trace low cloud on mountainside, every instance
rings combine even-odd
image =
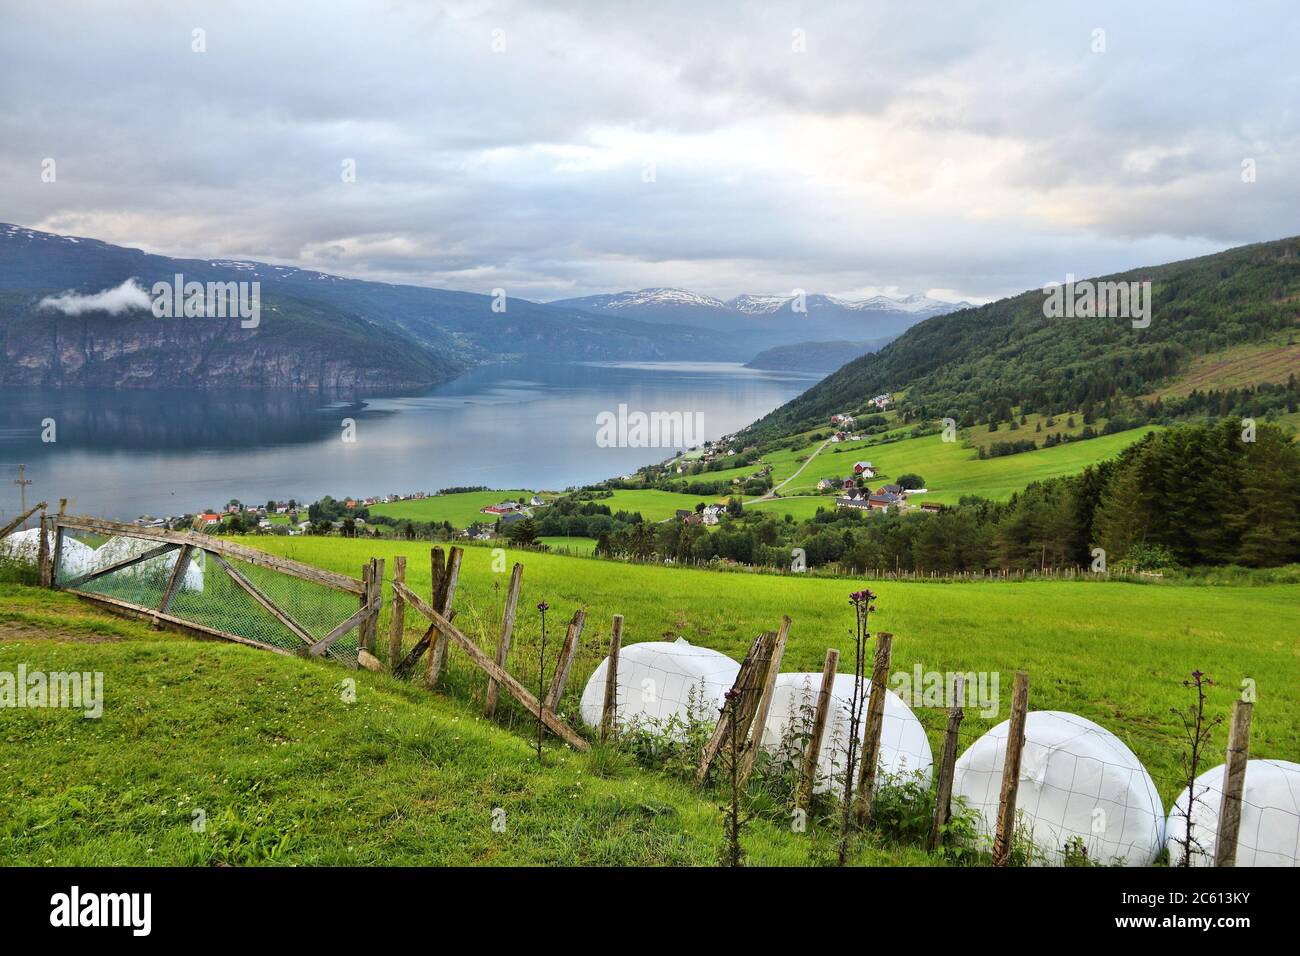
[[[96,293],[85,295],[69,291],[43,298],[39,307],[57,310],[67,315],[76,316],[90,312],[106,312],[114,316],[135,309],[151,310],[152,302],[149,293],[132,277],[116,287]]]

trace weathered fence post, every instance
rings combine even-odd
[[[554,733],[571,746],[580,751],[590,750],[587,741],[549,710],[509,672],[500,667],[445,617],[403,584],[404,596],[412,608],[429,619],[434,627],[447,639],[453,642],[463,650],[473,664],[496,678],[499,684]],[[418,656],[415,649],[407,657]]]
[[[934,852],[941,843],[942,829],[949,820],[951,796],[959,738],[959,728],[963,719],[964,679],[963,675],[954,675],[953,692],[953,703],[949,712],[938,776],[934,820],[927,844],[927,851]]]
[[[1214,858],[1214,865],[1218,867],[1235,867],[1243,793],[1249,750],[1249,736],[1253,707],[1249,702],[1238,700],[1234,702],[1231,719]]]
[[[371,578],[373,571],[373,559],[362,565],[362,592],[359,598],[359,605],[362,610],[369,607],[371,588]],[[370,632],[376,622],[369,616],[364,618],[358,628],[358,649],[367,649],[370,638]]]
[[[398,588],[393,587],[393,604],[390,620],[388,659],[390,672],[395,672],[400,661],[405,624],[405,600]],[[396,555],[394,560],[393,583],[405,584],[406,559],[405,555]]]
[[[448,620],[452,619],[451,605],[455,595],[463,553],[463,549],[453,546],[449,552],[445,568],[437,575],[438,590],[435,595],[434,607],[442,617]],[[446,660],[448,642],[444,635],[434,633],[434,642],[429,649],[430,654],[426,674],[426,685],[430,690],[435,686]],[[437,547],[433,551],[435,565],[441,559],[442,549]]]
[[[513,568],[507,593],[498,645],[495,660],[500,668],[505,669],[517,612],[517,607],[520,594],[523,569],[522,564],[516,563]],[[485,701],[485,716],[490,717],[494,716],[499,696],[499,683],[489,675]]]
[[[766,631],[755,639],[741,664],[734,682],[727,695],[727,702],[720,714],[719,720],[703,749],[696,774],[697,783],[702,783],[706,778],[713,761],[734,730],[737,742],[746,741],[761,699],[762,689],[769,671],[776,632]]]
[[[774,693],[774,687],[782,662],[784,650],[792,622],[788,615],[783,617],[772,651],[760,698],[753,719],[752,739],[749,747],[745,752],[740,771],[739,784],[743,787],[751,774],[762,745],[762,740]]]
[[[616,614],[613,618],[611,641],[607,670],[600,728],[600,741],[604,742],[615,733],[616,727],[618,661],[620,656],[623,622],[623,615]]]
[[[43,501],[30,508],[6,525],[0,531],[0,539],[6,537],[21,525],[25,525],[25,523],[31,516],[47,507],[47,503]]]
[[[60,523],[66,499],[60,499],[60,512],[53,523],[54,535],[54,548],[51,557],[51,570],[50,575],[51,587],[56,587],[58,583],[58,575],[60,567],[63,542],[65,531]]]
[[[877,644],[871,681],[870,695],[867,710],[867,719],[858,774],[856,802],[856,819],[860,826],[870,819],[877,772],[885,706],[885,699],[892,656],[892,633],[880,632],[877,636]]]
[[[546,693],[543,708],[555,712],[565,688],[585,622],[585,610],[579,609],[574,614],[567,628],[565,640],[557,658],[551,683]]]
[[[1016,804],[1027,713],[1029,679],[1027,673],[1018,670],[1015,675],[1011,715],[1009,724],[996,830],[992,854],[993,866],[1006,866],[1014,843]]]
[[[836,648],[829,648],[826,655],[810,738],[806,749],[798,802],[798,806],[807,811],[811,807],[821,746],[821,738],[826,727],[831,702],[834,680],[838,668],[839,652]]]
[[[376,650],[379,627],[379,610],[382,606],[382,591],[385,559],[372,558],[369,564],[366,593],[362,597],[368,607],[372,608],[374,613],[368,618],[364,644],[359,643],[359,650],[361,646],[373,656]]]
[[[49,547],[46,509],[42,507],[38,521],[39,537],[38,541],[37,562],[40,586],[49,587]]]

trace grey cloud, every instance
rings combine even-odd
[[[544,298],[667,283],[716,294],[886,286],[990,296],[1033,287],[1063,272],[1111,271],[1295,232],[1298,72],[1290,46],[1298,15],[1280,1],[1228,12],[1208,3],[1094,4],[1085,9],[957,3],[773,5],[664,2],[645,7],[572,0],[543,6],[520,3],[261,5],[249,2],[193,9],[142,3],[110,12],[93,3],[8,9],[0,48],[0,218],[180,255],[262,258],[360,276],[481,290],[505,283],[515,294]],[[948,152],[963,186],[945,197],[923,167]],[[1237,172],[1246,155],[1260,161],[1258,182],[1245,186]],[[41,158],[58,159],[58,183],[39,182]],[[1107,53],[1089,51],[1092,28],[1107,29]],[[207,53],[190,52],[190,30],[207,30]],[[342,159],[357,160],[357,183],[340,181]],[[795,28],[807,31],[807,53],[789,49]],[[506,53],[491,52],[492,29],[505,30]],[[657,182],[640,181],[645,159],[657,160]]]

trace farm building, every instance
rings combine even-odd
[[[855,489],[837,498],[835,503],[837,508],[843,508],[864,510],[870,507],[869,500],[869,496],[857,489]]]

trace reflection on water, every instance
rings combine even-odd
[[[8,458],[13,454],[11,441],[22,447],[24,434],[39,439],[40,422],[48,417],[55,422],[56,447],[121,451],[164,451],[213,449],[316,441],[338,430],[337,417],[369,414],[361,403],[344,397],[294,392],[252,392],[118,391],[106,389],[1,389],[0,398],[0,442],[4,442]]]
[[[805,390],[814,379],[710,363],[489,365],[420,395],[357,400],[349,396],[298,392],[208,392],[39,389],[0,389],[0,512],[12,516],[19,507],[18,488],[10,483],[20,462],[27,464],[29,502],[69,497],[72,510],[125,519],[144,513],[167,515],[220,506],[233,496],[251,502],[290,497],[310,501],[324,494],[381,494],[467,485],[558,489],[621,474],[669,456],[672,450],[600,448],[595,443],[597,415],[626,403],[631,410],[703,412],[706,438],[732,432]],[[356,443],[343,442],[343,419],[355,419]],[[42,442],[43,421],[54,420],[57,441]]]

